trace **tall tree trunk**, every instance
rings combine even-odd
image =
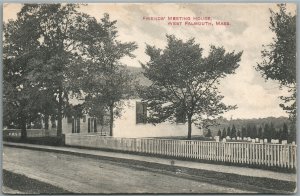
[[[59,95],[58,109],[57,122],[58,120],[57,125],[57,136],[60,136],[58,137],[62,136],[62,107],[63,103],[62,92],[61,86],[59,90],[59,94],[58,97]]]
[[[45,115],[44,119],[45,123],[45,128],[44,126],[45,130],[47,130],[49,129],[49,115]]]
[[[192,126],[191,127],[192,123],[192,116],[188,116],[188,135],[187,139],[190,140],[191,140]]]
[[[21,125],[21,140],[25,140],[27,137],[26,123],[26,119],[25,116],[22,120]]]
[[[114,107],[113,108],[114,104],[113,102],[109,107],[110,113],[110,136],[113,136],[113,129],[114,115],[113,111]]]

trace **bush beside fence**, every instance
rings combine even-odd
[[[97,148],[101,148],[124,151],[144,153],[149,154],[170,156],[182,158],[188,158],[202,160],[206,160],[239,164],[260,165],[271,167],[276,167],[293,169],[296,168],[296,150],[297,146],[292,144],[268,144],[236,142],[222,142],[210,141],[188,140],[153,139],[147,138],[119,138],[103,136],[96,134],[91,135],[73,134],[67,134],[65,140],[65,145]]]

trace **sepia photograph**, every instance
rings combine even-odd
[[[3,109],[2,130],[2,194],[30,195],[35,194],[69,194],[288,194],[297,194],[297,181],[296,96],[297,92],[296,55],[296,33],[297,3],[110,3],[3,3],[2,58],[2,103]]]

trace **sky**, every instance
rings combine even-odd
[[[99,20],[102,18],[104,13],[108,13],[112,20],[117,20],[116,26],[119,32],[119,40],[126,42],[137,42],[138,48],[134,53],[137,57],[133,59],[127,58],[121,60],[129,66],[140,67],[140,62],[146,63],[149,59],[145,52],[146,43],[163,49],[166,45],[166,34],[174,34],[177,38],[185,40],[192,38],[204,49],[204,56],[208,54],[210,45],[223,46],[227,52],[236,52],[243,51],[239,67],[234,74],[222,79],[219,88],[222,95],[224,95],[224,103],[232,105],[237,105],[238,109],[227,112],[223,116],[229,119],[255,118],[288,116],[278,105],[282,102],[278,97],[282,95],[288,95],[286,89],[280,89],[279,84],[275,81],[266,80],[255,70],[255,66],[262,61],[261,54],[263,46],[272,42],[273,33],[269,28],[270,9],[277,11],[277,4],[257,4],[251,3],[237,4],[224,4],[184,3],[180,4],[170,3],[147,3],[142,4],[116,3],[94,3],[81,6],[80,11],[87,13]],[[21,4],[4,4],[3,17],[4,22],[16,19],[16,15],[22,6]],[[185,25],[189,22],[208,22],[214,25]],[[296,4],[287,4],[288,9],[292,14],[296,13]],[[170,22],[182,22],[181,25],[170,25]],[[183,17],[173,20],[169,20],[168,17]],[[217,25],[218,21],[228,25]],[[196,16],[200,20],[193,20]],[[156,20],[149,20],[150,17]],[[186,20],[178,20],[183,18]]]

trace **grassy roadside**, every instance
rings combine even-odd
[[[5,186],[14,190],[17,190],[23,193],[28,194],[64,194],[71,193],[63,189],[44,182],[39,181],[28,177],[24,175],[14,173],[3,169],[3,186]]]
[[[103,159],[110,161],[114,164],[117,164],[131,168],[156,172],[162,173],[174,176],[197,181],[210,183],[212,184],[244,190],[253,191],[262,194],[291,194],[295,191],[297,186],[296,182],[292,182],[286,181],[267,178],[255,177],[226,173],[205,170],[189,168],[171,165],[160,164],[156,163],[150,163],[148,162],[124,159],[122,160],[118,158],[105,158],[98,158]]]

